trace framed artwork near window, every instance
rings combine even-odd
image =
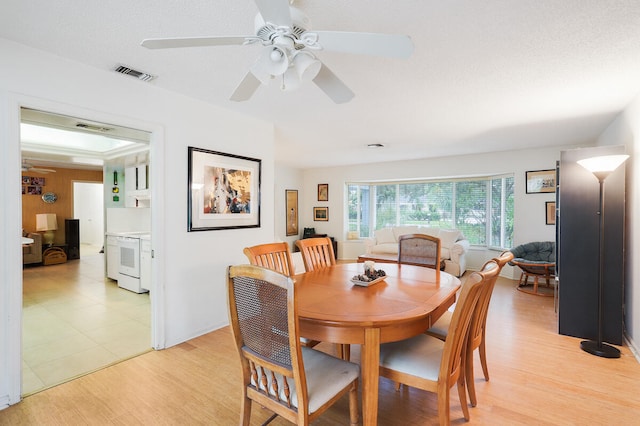
[[[314,221],[328,221],[328,207],[314,207]]]
[[[550,202],[546,202],[545,204],[546,220],[546,225],[555,225],[556,223],[556,216],[555,212],[556,208],[556,204],[555,200]]]
[[[260,200],[261,160],[257,159],[192,147],[188,147],[188,232],[241,228],[260,227]]]
[[[286,208],[286,236],[298,235],[298,190],[285,190]]]
[[[549,170],[526,171],[526,194],[537,193],[555,193],[556,185],[556,172],[554,168]]]
[[[318,193],[317,200],[320,201],[328,201],[328,184],[318,184]]]

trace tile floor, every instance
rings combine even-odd
[[[23,316],[22,395],[26,396],[104,367],[151,350],[149,293],[137,294],[117,287],[117,282],[104,278],[104,254],[99,253],[100,247],[82,245],[81,250],[81,259],[69,261],[63,264],[43,266],[28,266],[23,269]]]

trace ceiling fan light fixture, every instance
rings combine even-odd
[[[309,82],[313,80],[318,74],[322,66],[321,62],[317,59],[311,54],[307,52],[298,52],[294,57],[292,62],[296,72],[301,81],[305,82]]]

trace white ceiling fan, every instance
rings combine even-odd
[[[22,170],[23,172],[27,172],[44,173],[42,174],[50,173],[54,173],[57,171],[53,169],[43,168],[42,168],[35,166],[29,163],[25,160],[23,160],[22,166]]]
[[[144,39],[141,44],[148,49],[260,44],[266,47],[229,98],[233,101],[246,101],[252,96],[261,84],[268,84],[271,79],[278,79],[283,90],[292,90],[300,86],[303,82],[312,81],[337,104],[348,102],[354,97],[354,93],[324,64],[316,57],[315,52],[323,50],[368,55],[402,58],[407,58],[413,53],[413,45],[409,36],[372,33],[329,31],[312,31],[309,18],[302,12],[289,4],[289,0],[254,0],[260,12],[255,19],[255,35],[235,36],[217,36]]]

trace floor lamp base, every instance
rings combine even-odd
[[[593,341],[582,341],[580,344],[581,349],[591,354],[602,357],[607,358],[620,358],[621,355],[619,350],[612,346],[605,343],[600,343]]]

